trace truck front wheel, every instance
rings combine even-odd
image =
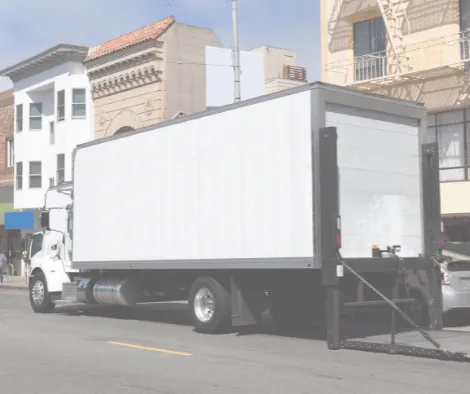
[[[48,291],[46,278],[43,272],[38,272],[31,278],[29,286],[30,300],[31,305],[35,313],[49,313],[53,311],[55,306],[51,301],[50,295]]]
[[[230,327],[231,311],[230,295],[227,289],[218,281],[211,277],[202,277],[195,280],[192,285],[189,294],[189,303],[191,316],[193,324],[197,331],[204,333],[213,333],[225,330]]]

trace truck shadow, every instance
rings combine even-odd
[[[174,302],[166,302],[164,303],[158,303],[140,304],[136,307],[114,306],[93,305],[67,306],[58,307],[55,312],[61,314],[72,316],[79,316],[98,317],[110,319],[127,320],[132,320],[168,324],[187,326],[191,325],[186,303]]]
[[[84,316],[109,319],[130,320],[174,325],[191,326],[187,303],[183,302],[162,302],[156,303],[140,304],[136,307],[105,306],[99,305],[58,307],[55,313],[70,316]],[[233,329],[231,333],[238,336],[255,335],[269,335],[326,341],[326,322],[321,320],[316,321],[310,327],[292,327],[288,330],[281,330],[274,324],[268,309],[263,315],[263,319],[257,326]],[[341,328],[341,339],[357,339],[390,334],[391,330],[391,321],[390,314],[384,313],[373,316],[363,315],[342,317]],[[446,320],[447,327],[451,329],[470,325],[470,314],[464,313],[455,313]],[[406,322],[398,320],[397,325],[397,335],[414,330]]]

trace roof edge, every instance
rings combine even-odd
[[[71,44],[61,43],[30,57],[8,67],[0,71],[0,76],[10,77],[10,75],[18,71],[22,68],[26,67],[30,65],[34,62],[40,61],[46,57],[52,55],[56,53],[64,50],[69,51],[73,51],[83,55],[84,59],[87,56],[89,48],[88,46],[82,46]]]
[[[120,35],[104,42],[96,46],[90,47],[90,51],[87,55],[83,62],[85,64],[91,62],[95,60],[118,52],[131,46],[135,45],[152,40],[158,38],[167,31],[170,27],[176,23],[176,19],[174,15],[170,15],[160,20],[131,31]],[[101,47],[112,42],[120,39],[121,38],[140,31],[148,27],[166,20],[170,20],[170,22],[162,32],[155,38],[150,38],[131,45],[127,45],[119,49],[110,51],[110,52],[98,55],[94,55],[94,52],[97,51]]]

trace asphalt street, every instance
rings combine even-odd
[[[60,308],[51,315],[34,314],[30,308],[26,291],[0,290],[0,392],[9,394],[58,393],[147,393],[182,394],[241,393],[245,394],[350,393],[364,393],[399,394],[416,393],[423,394],[470,393],[469,364],[344,350],[333,352],[327,350],[324,341],[310,338],[298,338],[275,335],[267,328],[262,327],[260,331],[245,334],[203,335],[193,332],[186,317],[186,305],[175,303],[146,305],[130,311],[110,308],[89,308],[84,312],[76,308]]]

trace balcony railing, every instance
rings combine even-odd
[[[354,63],[354,81],[365,81],[373,79],[380,78],[385,76],[387,72],[387,51],[382,51],[384,52],[379,52],[356,57]]]
[[[394,54],[389,51],[379,52],[356,57],[352,59],[337,61],[329,64],[326,69],[329,74],[329,82],[346,85],[360,85],[366,82],[379,83],[387,83],[403,76],[410,76],[415,75],[420,78],[425,78],[430,71],[435,78],[439,69],[445,69],[447,73],[452,69],[459,70],[463,69],[470,80],[470,31],[463,32],[409,45],[400,53],[401,72],[397,72],[393,66],[397,61]]]

